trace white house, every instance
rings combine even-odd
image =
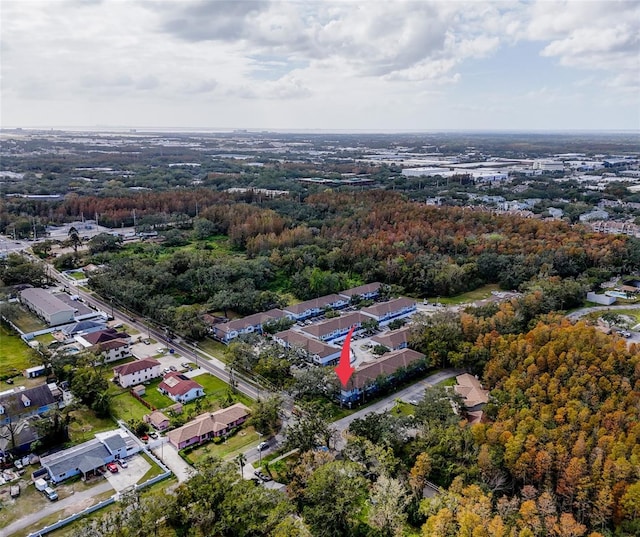
[[[161,367],[160,362],[152,358],[146,358],[134,361],[114,368],[114,376],[118,383],[123,387],[127,387],[143,383],[145,381],[157,378],[161,376]]]
[[[233,339],[245,334],[258,333],[262,333],[262,327],[265,323],[288,317],[286,313],[278,309],[273,309],[268,311],[259,313],[242,318],[233,320],[226,323],[217,324],[212,327],[212,332],[215,338],[219,339],[223,343],[227,344]]]
[[[166,375],[158,386],[159,391],[176,402],[185,403],[204,396],[204,389],[200,384],[180,373],[174,372]]]
[[[343,339],[352,327],[355,326],[355,334],[359,333],[362,328],[362,323],[371,318],[358,312],[353,313],[334,318],[302,328],[301,330],[307,334],[320,340],[326,342],[337,342]]]
[[[365,300],[373,299],[379,296],[380,290],[382,284],[378,282],[371,283],[356,287],[346,290],[339,292],[340,296],[342,296],[351,300],[354,296],[358,296]]]

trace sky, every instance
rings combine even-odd
[[[0,125],[4,127],[129,127],[134,128],[413,131],[464,130],[640,130],[640,1],[419,1],[369,0],[365,1],[137,0],[0,0]]]

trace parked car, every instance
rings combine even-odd
[[[182,361],[181,366],[186,369],[190,369],[191,367],[191,363],[189,362],[183,362]]]
[[[112,462],[111,462],[106,465],[106,466],[108,470],[112,473],[116,473],[118,472],[118,468],[116,464]]]
[[[157,433],[153,431],[149,433],[149,436],[154,439],[157,439],[158,437],[158,433]]]
[[[254,475],[260,479],[265,482],[271,481],[272,479],[271,477],[265,474],[258,470],[256,470],[255,472],[254,470]]]
[[[51,501],[55,501],[58,500],[58,495],[56,491],[52,488],[48,486],[43,490],[43,494]]]
[[[171,369],[167,368],[164,368],[163,370],[163,374],[167,374],[171,372]]]
[[[122,468],[126,468],[128,467],[128,463],[124,460],[122,459],[118,459],[118,463]]]
[[[177,370],[176,366],[172,365],[169,368],[171,371],[176,372]]]
[[[268,442],[264,441],[263,442],[259,442],[261,443],[257,446],[258,451],[262,451],[266,449],[268,449],[269,445]]]

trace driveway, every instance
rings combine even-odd
[[[390,410],[394,407],[396,398],[404,401],[408,401],[412,399],[421,399],[424,393],[424,390],[437,384],[447,379],[461,374],[464,371],[453,369],[445,369],[434,374],[421,381],[395,393],[380,401],[374,403],[361,410],[334,422],[332,426],[337,432],[335,443],[335,449],[339,451],[345,446],[346,442],[343,433],[355,419],[361,419],[366,415],[372,413],[381,413]]]
[[[152,449],[152,451],[173,473],[177,478],[180,483],[188,480],[195,473],[195,469],[193,468],[182,459],[173,445],[167,441]]]
[[[126,460],[128,465],[126,469],[118,466],[118,473],[112,473],[108,471],[105,474],[108,481],[115,490],[119,492],[138,483],[141,479],[151,467],[150,464],[141,456],[135,455]]]

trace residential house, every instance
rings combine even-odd
[[[158,386],[159,391],[176,402],[185,403],[204,396],[204,389],[200,384],[181,373],[173,372],[164,376],[163,380]]]
[[[44,289],[40,288],[28,288],[20,291],[20,300],[22,304],[44,320],[49,326],[54,326],[72,322],[74,319],[75,309],[64,302],[51,293]]]
[[[467,373],[456,376],[457,385],[454,386],[454,391],[462,397],[464,408],[470,423],[477,423],[481,421],[483,414],[483,407],[488,401],[489,391],[484,389],[478,379],[470,374]]]
[[[160,362],[152,358],[146,358],[121,365],[114,368],[114,378],[120,386],[127,387],[135,385],[157,378],[161,376],[161,369]]]
[[[15,423],[26,417],[36,415],[41,415],[50,410],[55,409],[60,407],[61,397],[56,397],[52,392],[48,385],[44,384],[32,388],[22,389],[18,388],[0,393],[0,425]]]
[[[352,326],[356,327],[354,334],[359,333],[362,328],[362,324],[371,318],[359,312],[356,312],[344,315],[301,328],[301,331],[324,342],[338,342],[345,338]]]
[[[275,342],[286,348],[293,349],[301,353],[307,359],[319,365],[324,366],[336,364],[340,357],[341,349],[305,335],[299,332],[292,330],[280,331],[273,336]]]
[[[339,292],[340,296],[347,298],[350,302],[356,295],[360,297],[364,300],[369,300],[377,298],[379,295],[382,284],[378,282],[371,283],[356,287],[346,290]]]
[[[60,341],[67,343],[71,343],[76,335],[88,334],[94,332],[103,330],[107,327],[104,322],[91,320],[84,320],[61,327],[59,332],[54,333],[54,337]]]
[[[336,294],[332,294],[309,300],[293,305],[284,307],[283,310],[289,317],[296,321],[304,320],[321,315],[324,312],[329,309],[331,310],[345,308],[349,303],[349,299],[345,297]]]
[[[385,354],[374,361],[366,363],[357,368],[348,382],[346,387],[342,387],[340,398],[343,403],[349,403],[357,401],[370,392],[374,392],[378,389],[376,382],[380,376],[393,377],[397,370],[402,367],[408,367],[424,360],[425,355],[416,351],[409,349],[402,349]]]
[[[383,326],[395,319],[408,317],[414,314],[417,310],[417,305],[414,300],[402,297],[385,302],[378,303],[362,309],[361,312],[373,318],[382,326]]]
[[[178,449],[182,449],[188,446],[200,444],[208,441],[215,437],[219,437],[228,434],[233,428],[238,426],[246,421],[250,413],[250,409],[241,403],[237,403],[229,407],[210,413],[208,412],[200,415],[190,422],[181,427],[174,429],[167,434],[169,441]]]
[[[74,339],[86,349],[98,355],[102,356],[105,362],[111,362],[126,358],[131,356],[130,347],[130,335],[124,332],[119,332],[113,328],[107,328],[102,330],[76,335]]]
[[[248,316],[240,319],[236,319],[228,322],[214,325],[211,330],[214,337],[227,345],[232,340],[244,334],[258,333],[262,333],[262,325],[270,321],[281,319],[288,316],[282,310],[278,309],[273,309],[268,311]]]
[[[83,480],[92,475],[99,470],[104,470],[104,466],[108,463],[118,459],[125,458],[133,452],[137,451],[135,446],[122,435],[129,436],[121,431],[110,431],[108,434],[104,433],[89,441],[71,448],[40,458],[41,466],[48,471],[51,481],[58,483],[76,475],[82,475]]]
[[[163,413],[157,410],[143,416],[144,421],[152,426],[157,430],[162,431],[168,428],[170,423],[170,419]]]
[[[382,345],[391,350],[398,350],[407,348],[409,338],[411,331],[411,327],[407,326],[396,330],[388,331],[384,333],[375,335],[371,337],[371,341],[376,344]]]
[[[32,416],[19,420],[18,422],[0,426],[0,457],[4,457],[8,452],[19,453],[29,453],[31,444],[39,439],[39,433],[35,421],[43,419],[39,416]]]

